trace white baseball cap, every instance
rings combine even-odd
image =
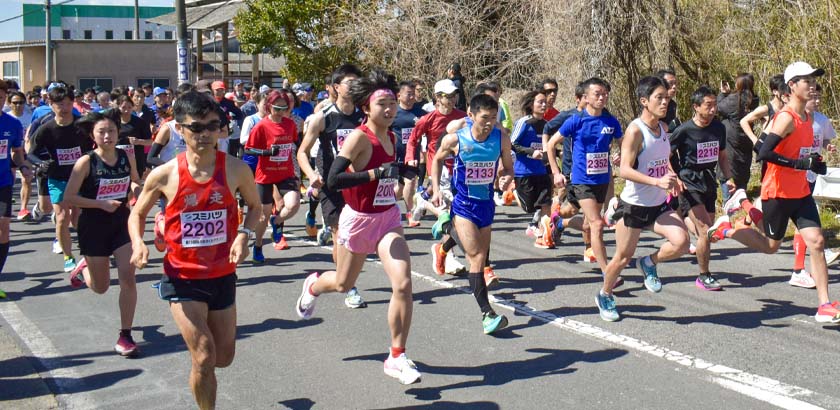
[[[446,94],[451,94],[458,90],[453,81],[449,79],[445,79],[439,81],[435,83],[434,90],[435,94],[441,93]]]
[[[271,89],[269,86],[265,85],[261,85],[258,90],[260,94],[265,94],[272,90]]]
[[[811,65],[802,61],[798,61],[791,64],[785,69],[784,74],[784,79],[785,83],[789,82],[792,78],[800,76],[822,76],[825,72],[823,68],[818,69],[814,69]]]

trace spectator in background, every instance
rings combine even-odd
[[[310,115],[314,112],[314,108],[310,102],[313,89],[312,85],[309,83],[304,83],[300,84],[296,83],[292,90],[297,98],[298,105],[293,109],[292,113],[305,120]]]
[[[83,93],[84,97],[84,102],[93,109],[93,108],[95,104],[99,105],[96,102],[96,92],[92,89],[94,88],[86,88]]]
[[[738,75],[735,81],[735,89],[733,93],[728,82],[722,81],[720,87],[720,93],[717,98],[719,115],[726,129],[726,147],[727,155],[730,160],[731,174],[737,189],[747,189],[747,185],[750,178],[750,170],[754,145],[752,141],[744,132],[740,125],[740,120],[758,106],[758,98],[754,92],[754,77],[748,73],[743,73]],[[729,197],[728,189],[722,189],[722,198],[725,202]],[[718,174],[722,186],[727,181],[723,177],[723,173]]]
[[[559,114],[559,112],[554,106],[556,101],[556,97],[558,92],[558,85],[557,81],[553,77],[544,79],[541,87],[544,92],[546,96],[546,110],[543,117],[545,121],[549,121]]]
[[[149,108],[155,113],[155,125],[156,129],[164,120],[164,117],[166,117],[170,104],[169,92],[165,88],[159,87],[155,87],[153,90],[153,103]]]
[[[460,64],[456,62],[451,65],[448,71],[448,77],[454,84],[457,88],[456,92],[458,96],[455,106],[458,110],[466,111],[467,102],[464,87],[465,87],[466,79],[462,74]]]
[[[103,110],[111,108],[111,94],[106,91],[102,91],[97,94],[97,101],[99,108],[98,110]]]
[[[148,107],[154,106],[154,102],[153,87],[150,83],[143,83],[140,88],[143,90],[145,97],[144,104]]]

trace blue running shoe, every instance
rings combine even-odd
[[[261,264],[265,262],[265,258],[262,251],[262,247],[257,247],[255,244],[252,248],[252,254],[253,262],[256,263]]]
[[[484,334],[490,334],[495,332],[504,328],[508,325],[508,319],[503,315],[498,315],[494,312],[491,312],[484,313],[482,323],[483,321],[483,328]]]
[[[614,298],[612,295],[603,295],[600,290],[596,298],[596,304],[599,310],[599,314],[602,320],[612,322],[616,321],[620,319],[620,315],[617,311]]]
[[[316,221],[314,216],[309,210],[306,213],[305,225],[305,229],[307,236],[312,237],[316,237],[317,233]]]
[[[651,262],[649,255],[638,260],[637,261],[637,266],[644,276],[644,284],[647,289],[653,293],[657,293],[661,291],[662,285],[659,277],[658,276],[656,266]]]
[[[276,217],[275,215],[271,215],[269,219],[269,223],[272,229],[272,239],[274,243],[279,243],[282,238],[282,231],[281,231],[279,226],[275,224]]]

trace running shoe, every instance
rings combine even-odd
[[[537,237],[539,238],[536,238],[533,246],[537,248],[544,249],[555,249],[554,243],[549,240],[547,242],[546,239],[542,237]]]
[[[58,240],[59,239],[54,239],[52,246],[52,252],[55,254],[59,254],[63,253],[63,251]]]
[[[274,243],[273,246],[275,250],[286,250],[290,248],[285,238],[285,236],[281,236],[280,241]]]
[[[154,221],[154,245],[156,249],[160,252],[165,251],[166,245],[164,235],[161,229],[164,219],[164,215],[162,212],[158,212],[155,216]]]
[[[695,281],[695,286],[701,290],[710,291],[718,291],[722,289],[722,285],[709,273],[705,274],[700,274]]]
[[[240,206],[238,208],[238,224],[241,225],[244,221],[245,214],[244,213],[244,208]]]
[[[650,291],[654,293],[660,292],[662,286],[660,278],[658,276],[656,265],[653,264],[649,256],[647,256],[637,260],[637,266],[644,276],[644,286]]]
[[[750,208],[748,214],[750,218],[753,223],[757,223],[761,221],[763,218],[763,214],[761,210],[754,206],[754,207]]]
[[[313,214],[309,211],[307,211],[305,221],[305,229],[307,236],[311,237],[315,237],[317,235],[318,231],[315,218]]]
[[[737,189],[724,204],[723,210],[725,214],[730,216],[742,208],[741,202],[747,199],[747,195],[744,189]]]
[[[431,252],[433,260],[433,264],[432,265],[434,273],[438,275],[444,275],[446,271],[446,260],[447,254],[442,252],[442,245],[439,243],[434,243],[431,248]]]
[[[366,303],[359,292],[356,287],[354,287],[345,294],[345,305],[349,308],[354,309],[367,307]]]
[[[421,219],[425,213],[426,201],[420,193],[415,193],[413,198],[414,200],[414,206],[409,214],[409,226],[414,227],[419,225]]]
[[[275,224],[276,219],[276,215],[271,215],[269,218],[269,225],[271,226],[272,232],[272,238],[273,242],[277,243],[278,242],[282,239],[282,232],[280,226]]]
[[[119,354],[124,357],[135,357],[139,352],[135,343],[131,335],[120,335],[117,342],[114,347],[114,350]]]
[[[456,256],[455,256],[454,252],[448,252],[445,259],[445,273],[452,275],[458,275],[466,273],[466,267],[458,261]]]
[[[515,195],[512,189],[504,192],[502,196],[503,200],[503,204],[506,206],[511,206],[513,203],[515,199]]]
[[[70,283],[72,288],[79,288],[83,286],[85,282],[84,281],[83,270],[87,265],[86,258],[82,258],[81,262],[77,264],[71,272],[69,276]]]
[[[612,197],[609,202],[604,216],[606,223],[608,227],[613,227],[617,222],[615,217],[618,205],[618,197]]]
[[[583,256],[583,261],[586,262],[593,263],[597,263],[597,259],[594,253],[594,250],[590,247],[591,248],[586,248],[584,253]]]
[[[318,279],[319,275],[318,273],[311,273],[304,281],[301,294],[297,300],[295,310],[298,316],[303,319],[309,319],[313,314],[317,299],[317,296],[312,295],[309,290],[313,283]]]
[[[508,324],[508,319],[503,315],[497,315],[495,312],[491,311],[490,312],[484,313],[482,321],[484,334],[491,334],[506,327]]]
[[[499,191],[495,191],[497,192],[494,192],[494,197],[493,197],[495,205],[498,206],[502,206],[504,205],[504,201],[503,196]]]
[[[715,239],[717,240],[721,240],[725,239],[724,232],[726,230],[732,229],[732,224],[731,224],[729,216],[725,215],[718,218],[715,222],[713,226],[709,228],[707,232],[707,236],[709,240]]]
[[[56,224],[56,215],[54,210],[50,215],[50,219],[53,224]]]
[[[616,308],[615,300],[613,295],[604,295],[600,291],[596,297],[596,304],[598,308],[601,319],[605,321],[614,322],[620,319],[620,316]]]
[[[432,233],[433,239],[438,240],[442,238],[444,232],[444,227],[447,223],[451,222],[451,216],[449,212],[442,212],[438,217],[437,221],[433,225],[431,229]]]
[[[835,251],[831,249],[825,249],[825,252],[824,250],[826,265],[828,266],[836,261],[840,256],[840,252]]]
[[[695,255],[697,249],[694,243],[690,243],[689,249],[689,253],[693,255]]]
[[[74,258],[72,257],[65,257],[64,262],[64,272],[67,273],[72,272],[76,267],[76,262]]]
[[[317,239],[316,239],[318,246],[327,246],[332,240],[332,234],[331,229],[328,225],[318,230]]]
[[[794,271],[791,275],[789,282],[790,285],[798,287],[807,288],[811,289],[816,287],[815,282],[810,273],[803,269],[798,273]]]
[[[22,209],[18,212],[17,216],[17,220],[22,221],[28,221],[32,219],[32,217],[31,212],[27,209]]]
[[[559,217],[560,216],[556,216],[552,218],[552,224],[551,236],[552,242],[556,245],[561,242],[563,232],[564,232],[563,222],[563,218]]]
[[[526,236],[530,237],[531,238],[535,238],[540,237],[542,233],[536,225],[530,225],[526,228],[525,232]]]
[[[814,317],[815,321],[822,323],[836,323],[840,322],[840,303],[836,301],[820,305]]]
[[[31,212],[32,218],[33,221],[38,222],[42,222],[44,216],[39,207],[38,203],[36,202],[33,207]]]
[[[255,245],[253,246],[252,247],[252,258],[253,262],[258,264],[262,264],[265,262],[265,258],[262,249],[262,247],[258,247]]]
[[[410,212],[406,212],[405,217],[406,223],[406,227],[412,228],[420,225],[420,222],[412,219],[412,213]]]
[[[485,284],[488,289],[496,287],[499,283],[499,279],[495,274],[493,268],[488,266],[484,268],[483,276]]]
[[[552,223],[551,217],[545,215],[540,218],[540,226],[542,234],[541,238],[544,244],[547,248],[552,249],[556,246],[552,238],[554,229]]]
[[[421,375],[417,369],[416,365],[402,353],[397,358],[393,357],[389,354],[387,359],[384,362],[384,373],[389,376],[398,379],[401,384],[408,385],[420,381]]]
[[[0,290],[0,299],[5,299],[7,298],[7,294],[1,289]]]

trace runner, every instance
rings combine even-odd
[[[253,177],[248,167],[239,160],[216,150],[220,127],[219,109],[216,102],[201,92],[188,92],[178,98],[174,107],[176,129],[187,141],[187,150],[171,161],[154,169],[147,179],[142,192],[129,218],[128,227],[132,245],[131,263],[141,270],[148,262],[149,252],[143,240],[146,216],[160,196],[167,198],[165,225],[166,249],[163,265],[164,274],[158,288],[160,298],[169,301],[170,311],[191,354],[190,384],[197,406],[202,409],[215,409],[217,385],[215,369],[229,366],[233,362],[236,340],[236,266],[247,257],[249,239],[259,220],[259,199]],[[249,210],[242,228],[238,231],[236,191],[245,199]]]
[[[130,263],[131,253],[130,239],[128,233],[128,218],[130,211],[128,205],[129,191],[134,192],[135,198],[139,193],[139,178],[133,156],[116,146],[120,131],[120,111],[110,110],[102,113],[92,111],[75,124],[91,137],[96,145],[95,149],[79,158],[74,165],[65,192],[66,203],[81,208],[78,226],[79,253],[84,257],[70,274],[71,287],[78,288],[84,283],[97,294],[104,294],[110,286],[110,259],[112,254],[116,262],[120,286],[119,305],[121,325],[118,340],[114,348],[120,355],[128,357],[137,355],[138,351],[131,334],[137,299],[135,276],[135,267]]]
[[[546,121],[543,116],[546,112],[547,100],[545,91],[540,90],[527,93],[522,97],[520,108],[526,115],[516,121],[511,138],[512,149],[515,155],[514,167],[515,183],[515,193],[524,212],[533,215],[525,234],[535,239],[534,246],[545,249],[554,248],[554,243],[550,236],[549,216],[552,199],[552,181],[546,169],[547,160],[542,140],[543,132]]]
[[[40,126],[32,138],[27,156],[31,162],[47,170],[49,196],[55,212],[56,238],[64,256],[64,272],[71,272],[76,266],[76,261],[73,255],[71,237],[69,228],[71,224],[77,226],[79,211],[77,207],[63,203],[65,188],[74,164],[84,154],[93,149],[93,140],[75,125],[72,110],[73,99],[65,87],[55,87],[49,94],[50,107],[56,117]],[[45,149],[49,159],[43,161],[38,155]]]
[[[416,105],[415,94],[415,86],[413,82],[407,81],[403,81],[399,83],[398,106],[396,116],[392,125],[392,131],[398,136],[397,149],[397,161],[401,163],[406,161],[405,155],[408,143],[412,132],[416,124],[426,113],[422,108]],[[410,211],[414,209],[416,193],[418,181],[415,178],[410,180],[400,181],[403,186],[402,196],[406,206],[406,209]],[[419,225],[419,220],[413,218],[413,212],[408,212],[406,216],[409,227],[414,227]],[[414,160],[420,159],[415,155]]]
[[[471,290],[483,315],[482,322],[484,333],[491,334],[507,326],[508,320],[504,315],[497,315],[489,304],[488,289],[483,272],[486,256],[489,250],[495,207],[493,199],[493,182],[496,176],[499,160],[502,164],[500,186],[505,189],[510,184],[513,165],[511,156],[504,154],[512,151],[510,140],[495,128],[498,112],[498,103],[493,97],[480,93],[471,99],[469,106],[470,123],[455,133],[444,136],[432,162],[432,181],[433,195],[431,201],[436,207],[442,205],[442,195],[440,184],[442,167],[449,156],[455,156],[453,185],[455,194],[451,210],[454,226],[462,242],[469,264],[468,278]]]
[[[668,207],[666,200],[669,191],[678,196],[680,192],[677,176],[670,168],[670,147],[666,125],[661,121],[666,115],[669,100],[667,83],[661,77],[650,76],[640,79],[635,92],[643,112],[628,126],[621,145],[620,174],[627,182],[621,194],[616,217],[619,221],[615,227],[616,251],[605,271],[603,285],[595,299],[601,318],[606,321],[615,321],[620,319],[612,292],[617,279],[635,252],[642,229],[650,229],[667,240],[659,250],[650,255],[637,259],[636,264],[644,277],[644,285],[650,291],[656,293],[662,290],[656,264],[678,257],[688,251],[689,241],[685,225],[673,210]]]
[[[681,124],[670,136],[671,149],[676,157],[676,169],[683,191],[678,200],[680,214],[684,218],[689,231],[697,237],[696,255],[700,273],[694,283],[699,289],[713,291],[719,290],[723,287],[712,275],[709,268],[710,248],[709,240],[706,234],[714,219],[717,197],[717,181],[715,170],[718,163],[726,176],[729,172],[728,159],[726,155],[726,131],[722,123],[715,118],[717,113],[717,103],[714,91],[706,86],[701,86],[691,95],[691,103],[695,114],[691,120]],[[735,190],[734,181],[729,177],[726,183],[730,193]]]
[[[411,177],[407,167],[395,161],[396,137],[389,129],[396,114],[397,104],[395,93],[398,89],[393,77],[381,71],[374,71],[366,78],[353,79],[348,93],[356,107],[360,108],[366,117],[365,123],[346,136],[341,147],[330,168],[327,186],[333,192],[340,190],[346,202],[341,212],[338,232],[336,270],[310,274],[304,282],[302,292],[296,303],[296,313],[305,320],[312,316],[318,296],[326,293],[343,292],[354,286],[369,253],[377,253],[391,282],[392,294],[388,311],[388,320],[391,336],[390,353],[384,363],[384,372],[404,384],[410,384],[419,381],[421,376],[413,362],[406,357],[405,351],[412,315],[412,293],[410,255],[400,222],[400,212],[396,202],[395,188],[399,177]]]
[[[559,114],[559,112],[554,106],[556,99],[559,87],[557,81],[553,78],[545,78],[542,83],[542,89],[546,98],[546,109],[544,115],[545,121],[549,121]]]
[[[13,165],[18,168],[25,180],[32,180],[32,170],[26,162],[23,147],[23,128],[17,119],[7,113],[0,111],[0,273],[2,273],[10,248],[10,219],[12,215],[12,190],[14,182]],[[0,81],[0,101],[6,101],[8,86],[7,81]],[[0,288],[0,299],[7,298],[6,293]],[[23,95],[16,92],[10,100],[15,100]]]
[[[345,201],[341,193],[324,186],[323,175],[328,175],[335,157],[342,147],[348,135],[363,122],[364,113],[356,107],[350,92],[350,84],[361,76],[361,71],[353,64],[346,64],[337,68],[333,73],[331,80],[331,86],[337,94],[335,104],[327,107],[325,111],[318,111],[309,117],[305,134],[297,153],[297,158],[301,171],[306,174],[311,187],[318,191],[318,197],[322,211],[324,226],[317,234],[319,245],[324,246],[327,238],[331,238],[333,245],[337,244],[339,217]],[[345,305],[351,308],[363,308],[367,304],[354,286],[346,294]],[[319,145],[319,156],[316,160],[317,170],[310,165],[309,154],[317,140]],[[338,246],[333,246],[333,260],[337,262]]]
[[[253,260],[257,263],[264,263],[265,259],[262,250],[263,237],[267,221],[271,226],[275,250],[284,250],[290,248],[283,234],[284,222],[296,214],[300,205],[299,179],[296,174],[293,159],[295,154],[297,137],[297,127],[289,117],[292,105],[292,97],[284,91],[272,91],[264,100],[265,112],[271,112],[253,127],[245,147],[245,152],[258,158],[255,176],[258,191],[261,200],[263,217],[257,227],[255,243],[253,249]],[[276,201],[273,194],[276,187],[281,197]],[[273,215],[272,210],[275,206],[279,215]]]
[[[119,136],[117,148],[121,149],[134,158],[135,168],[141,180],[146,168],[146,154],[143,148],[152,146],[153,141],[149,124],[139,117],[134,114],[134,100],[130,97],[126,95],[121,95],[115,99],[115,105],[120,113]]]
[[[665,68],[657,71],[656,75],[664,80],[668,87],[668,95],[670,99],[666,115],[662,120],[668,127],[668,132],[671,133],[681,124],[681,122],[678,116],[678,108],[676,100],[676,95],[678,84],[679,84],[674,70],[670,68]]]
[[[10,109],[7,114],[19,121],[22,125],[21,134],[22,139],[31,121],[31,112],[27,116],[24,109],[26,106],[26,98],[24,94],[18,91],[9,91],[7,99]],[[32,220],[31,213],[28,208],[28,205],[31,193],[31,185],[33,177],[32,169],[27,172],[20,172],[21,176],[20,203],[20,209],[17,215],[17,220]]]

